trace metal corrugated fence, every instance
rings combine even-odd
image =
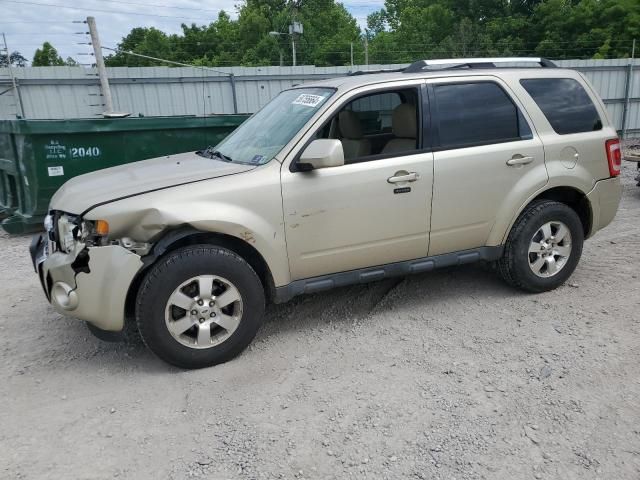
[[[403,67],[399,65],[383,65],[328,67],[301,66],[297,67],[215,67],[221,73],[195,68],[145,67],[120,67],[108,69],[115,110],[143,116],[204,115],[238,113],[253,113],[283,89],[299,84],[342,75],[355,70],[371,70]],[[17,118],[42,119],[95,118],[103,113],[102,99],[96,70],[79,67],[32,67],[28,68],[0,68],[0,119]],[[584,73],[594,85],[605,102],[610,116],[619,131],[625,126],[630,135],[640,135],[640,60],[634,60],[632,75],[630,59],[610,59],[606,60],[568,60],[555,62],[560,66],[574,68]],[[626,123],[623,115],[627,97],[629,107]],[[12,88],[12,74],[18,89]]]

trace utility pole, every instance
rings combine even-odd
[[[303,28],[302,24],[298,20],[298,9],[302,0],[294,0],[291,4],[292,11],[291,12],[291,25],[289,25],[289,33],[291,37],[292,51],[292,66],[297,66],[296,45],[296,35],[303,34]]]
[[[291,35],[292,49],[292,64],[295,68],[297,62],[296,61],[296,52],[295,33],[292,33]]]
[[[621,130],[621,135],[623,139],[627,138],[627,129],[628,119],[630,107],[630,101],[631,93],[633,90],[633,67],[635,57],[635,53],[636,39],[633,39],[631,55],[627,66],[625,90],[624,97],[623,114]]]
[[[365,28],[364,46],[365,64],[366,65],[370,64],[369,63],[368,46],[368,32]]]
[[[88,25],[96,61],[96,66],[98,71],[101,87],[102,94],[104,99],[105,113],[106,115],[113,113],[113,103],[108,78],[106,69],[102,53],[102,49],[95,20],[95,17],[89,16],[86,21]]]
[[[292,24],[289,27],[289,34],[291,38],[292,52],[292,65],[295,66],[297,65],[296,50],[296,36],[303,33],[303,26],[301,23],[294,20]],[[270,34],[281,35],[284,33],[275,32],[270,32]]]
[[[11,55],[7,44],[6,39],[5,33],[2,33],[4,48],[7,58],[7,66],[10,78],[18,106],[19,110],[19,117],[24,119],[24,108],[21,95],[12,69],[11,60]]]
[[[354,59],[353,54],[354,56],[353,47],[353,42],[350,42],[350,62],[352,69],[354,65]]]

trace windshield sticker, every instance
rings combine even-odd
[[[314,108],[326,98],[320,95],[306,94],[300,94],[291,104],[298,105],[302,105]]]
[[[250,163],[255,164],[260,164],[265,158],[265,156],[263,155],[255,155],[250,161]]]

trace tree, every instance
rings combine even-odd
[[[118,45],[116,53],[105,57],[105,64],[108,66],[142,66],[167,65],[164,63],[130,55],[124,52],[131,51],[143,55],[170,60],[174,60],[175,54],[174,44],[172,41],[172,37],[153,27],[146,28],[138,27],[132,30]]]
[[[27,59],[17,51],[13,51],[7,58],[7,54],[0,54],[0,67],[6,67],[10,66],[21,67],[26,67]]]
[[[56,49],[50,43],[45,41],[41,49],[37,49],[32,62],[32,66],[36,67],[39,66],[61,66],[65,65],[65,61],[60,57]]]
[[[143,59],[123,53],[129,51],[159,58],[197,65],[219,66],[224,65],[277,65],[282,54],[287,65],[291,63],[291,39],[288,34],[288,27],[294,20],[303,23],[305,34],[297,36],[297,59],[299,64],[344,65],[349,63],[350,42],[354,42],[354,53],[363,59],[361,33],[356,21],[342,5],[332,0],[245,0],[238,8],[238,19],[233,21],[226,12],[221,11],[216,20],[206,25],[182,25],[182,35],[167,35],[153,28],[135,28],[120,42],[116,53],[108,56],[105,61],[108,66],[129,66],[162,65],[162,63]],[[273,31],[283,33],[279,36],[269,35]]]
[[[369,44],[369,59],[371,63],[400,63],[426,58],[474,56],[544,56],[552,58],[604,58],[629,56],[633,38],[640,39],[640,0],[385,0],[383,8],[368,15],[365,34]],[[202,66],[258,65],[277,65],[282,57],[286,65],[292,63],[291,38],[288,34],[288,27],[294,20],[303,24],[305,33],[296,37],[297,64],[348,65],[350,61],[350,48],[353,43],[356,64],[364,61],[363,44],[364,36],[356,21],[344,6],[334,0],[244,0],[237,6],[238,18],[233,20],[224,10],[210,23],[183,25],[181,34],[168,35],[154,28],[135,28],[120,42],[117,52],[105,59],[108,66],[164,65],[163,63],[139,58],[123,53],[127,51]]]

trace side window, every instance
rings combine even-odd
[[[434,85],[436,118],[440,148],[458,148],[479,145],[512,141],[532,137],[531,131],[526,121],[514,103],[500,86],[492,82],[478,82],[474,83],[446,84]]]
[[[574,79],[564,78],[541,78],[537,79],[524,79],[520,82],[542,111],[556,133],[561,134],[567,134],[592,131],[602,129],[602,121],[592,101],[580,83]]]
[[[358,117],[363,127],[363,133],[366,135],[391,133],[392,129],[392,113],[395,107],[401,104],[402,100],[398,92],[390,92],[386,93],[376,94],[360,98],[350,103],[349,107]]]
[[[316,134],[321,138],[335,138],[341,141],[345,157],[345,163],[355,163],[377,159],[381,156],[402,155],[414,152],[419,148],[419,134],[420,96],[417,88],[407,88],[375,93],[357,98],[342,107],[339,112]]]

